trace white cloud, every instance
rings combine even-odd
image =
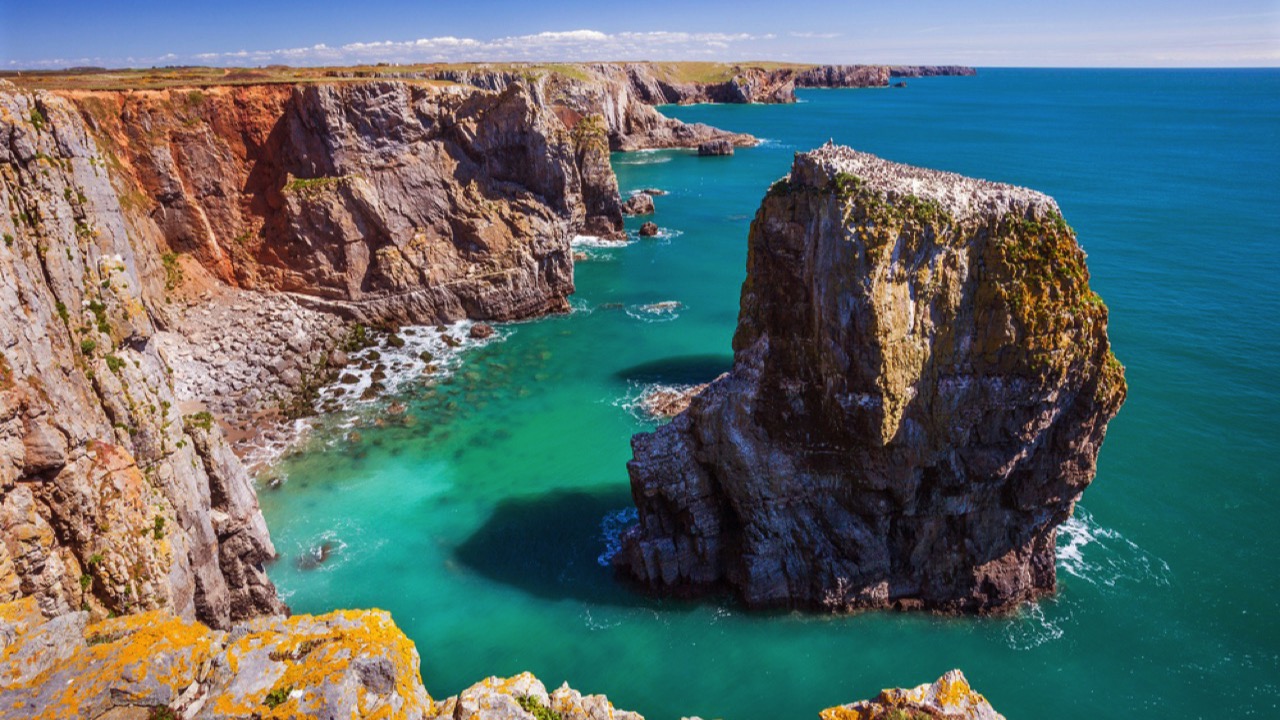
[[[86,58],[80,63],[112,67],[192,64],[215,65],[331,65],[335,64],[494,61],[572,61],[637,59],[674,60],[696,57],[733,59],[750,49],[753,55],[768,51],[768,42],[776,38],[773,34],[665,31],[606,33],[589,29],[551,31],[483,40],[445,36],[402,41],[380,41],[354,42],[335,47],[319,44],[301,47],[260,50],[239,50],[185,54],[168,53],[152,58]],[[70,62],[61,58],[23,64],[29,67],[66,67]]]

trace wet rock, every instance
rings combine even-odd
[[[623,203],[623,211],[624,215],[635,216],[649,215],[655,212],[653,197],[646,193],[635,193]]]
[[[494,335],[495,331],[493,327],[485,323],[477,323],[472,325],[468,333],[470,338],[475,339],[485,339]]]
[[[734,154],[734,146],[730,142],[723,140],[713,140],[699,145],[696,153],[700,156],[728,156]]]
[[[652,237],[657,235],[659,231],[658,226],[652,222],[645,222],[639,229],[639,235],[643,237]]]

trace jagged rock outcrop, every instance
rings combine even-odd
[[[946,673],[934,683],[921,685],[910,689],[897,688],[884,690],[874,699],[828,708],[820,713],[821,720],[1005,720],[983,696],[972,689],[961,671],[953,670]]]
[[[84,608],[97,616],[161,608],[220,627],[238,618],[284,610],[262,568],[274,551],[248,477],[206,415],[184,415],[183,399],[175,393],[153,319],[164,294],[163,237],[128,213],[108,177],[111,163],[96,147],[73,105],[48,94],[26,95],[0,82],[0,230],[4,240],[0,250],[0,601],[31,595],[48,616]]]
[[[1106,308],[1089,287],[1083,253],[1052,199],[1034,191],[891,163],[841,147],[830,146],[797,156],[791,174],[771,187],[752,224],[732,371],[694,398],[688,410],[654,433],[635,436],[629,469],[639,516],[615,562],[654,591],[684,593],[728,585],[749,605],[845,610],[888,607],[964,612],[998,611],[1055,590],[1054,533],[1092,478],[1106,427],[1126,397],[1123,369],[1109,350]]]
[[[721,140],[713,140],[699,145],[696,153],[700,156],[728,156],[734,154],[734,148],[732,144]]]

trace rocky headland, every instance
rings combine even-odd
[[[730,588],[749,606],[827,609],[914,608],[954,612],[998,612],[1055,590],[1054,535],[1092,479],[1105,430],[1126,396],[1123,369],[1109,349],[1106,307],[1089,286],[1083,253],[1052,199],[1030,190],[901,165],[831,145],[797,156],[790,175],[770,188],[752,224],[732,371],[692,398],[689,409],[653,433],[636,435],[629,469],[640,522],[627,533],[615,562],[649,589],[682,594]]]

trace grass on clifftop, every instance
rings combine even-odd
[[[434,80],[430,76],[443,71],[488,71],[535,74],[542,72],[556,73],[575,80],[589,80],[591,76],[584,63],[446,63],[388,64],[317,67],[296,67],[274,65],[252,68],[223,68],[191,66],[138,69],[76,68],[67,70],[39,71],[2,71],[0,77],[28,90],[91,90],[106,91],[280,84],[357,82],[381,78],[431,85],[450,85],[447,81]],[[813,65],[772,62],[726,63],[706,62],[670,62],[666,63],[649,63],[657,77],[668,82],[709,83],[725,82],[733,77],[738,67],[753,67],[768,70],[783,68],[805,69]]]

